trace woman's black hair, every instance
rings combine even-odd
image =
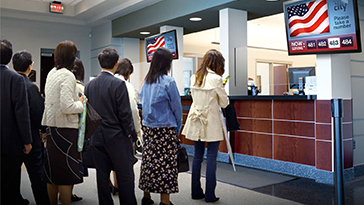
[[[84,81],[84,67],[82,61],[78,58],[76,57],[75,61],[74,62],[74,66],[72,70],[73,74],[74,74],[76,79],[82,82]]]
[[[171,68],[172,57],[173,57],[171,52],[167,49],[163,47],[157,49],[153,55],[153,56],[149,70],[145,78],[145,83],[150,84],[157,82],[157,81],[162,75],[166,75],[169,71]]]
[[[117,68],[115,72],[115,74],[119,74],[123,76],[125,78],[126,78],[133,73],[133,66],[131,62],[128,58],[124,58],[120,60],[119,59],[119,63]]]

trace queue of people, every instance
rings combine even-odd
[[[131,61],[126,58],[119,60],[119,53],[114,48],[106,48],[97,56],[102,72],[83,87],[84,68],[81,60],[76,57],[78,47],[71,41],[66,40],[59,43],[54,54],[55,65],[46,78],[44,99],[40,94],[38,87],[27,78],[34,64],[31,54],[26,51],[18,51],[13,56],[12,45],[8,40],[0,40],[1,63],[1,204],[29,204],[28,200],[22,198],[20,191],[21,167],[24,162],[30,179],[33,193],[36,203],[56,205],[59,199],[63,205],[83,199],[73,193],[74,185],[82,183],[88,173],[82,162],[82,155],[77,149],[80,116],[86,104],[91,105],[102,118],[102,123],[93,134],[91,148],[94,155],[97,181],[98,203],[101,205],[114,204],[110,191],[117,189],[120,204],[136,205],[134,165],[136,161],[135,155],[135,143],[139,135],[143,134],[143,145],[140,178],[137,186],[143,191],[142,205],[154,204],[151,193],[160,193],[160,205],[172,205],[170,194],[178,193],[178,171],[177,160],[179,135],[182,123],[182,108],[180,96],[175,79],[168,75],[171,68],[172,53],[167,48],[158,48],[155,52],[140,92],[142,107],[142,124],[139,115],[134,87],[127,81],[134,70]],[[221,77],[224,72],[224,58],[218,50],[210,50],[204,56],[201,66],[191,78],[191,92],[193,102],[182,134],[194,142],[195,151],[192,168],[191,191],[191,199],[203,199],[207,202],[215,202],[220,199],[215,195],[216,183],[216,162],[219,144],[224,137],[220,109],[226,107],[229,102]],[[204,193],[200,182],[205,143],[207,143],[207,158],[206,189]],[[114,170],[114,185],[110,185],[110,174]],[[12,58],[15,72],[11,71],[8,66]]]

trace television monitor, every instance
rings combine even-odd
[[[288,68],[288,72],[289,84],[291,89],[299,89],[299,79],[302,78],[302,89],[304,88],[305,82],[305,77],[310,76],[315,76],[315,67],[291,67],[293,68]]]
[[[289,55],[311,54],[328,53],[338,53],[361,52],[361,44],[359,22],[357,0],[294,0],[292,1],[284,2],[283,7],[285,15],[287,42]]]
[[[177,39],[176,30],[172,30],[167,32],[153,36],[149,37],[145,39],[146,52],[147,62],[151,62],[154,52],[160,47],[164,47],[168,49],[172,54],[173,55],[173,59],[178,59],[178,52]]]

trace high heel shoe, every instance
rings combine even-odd
[[[75,194],[74,193],[71,197],[71,202],[76,202],[82,200],[83,198],[78,196]]]
[[[150,198],[143,197],[142,200],[142,205],[150,205],[154,204],[154,201]]]
[[[112,194],[115,195],[119,192],[117,187],[114,186],[112,189]]]

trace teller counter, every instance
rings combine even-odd
[[[333,184],[333,144],[332,135],[331,104],[331,100],[316,100],[316,96],[230,96],[230,104],[233,104],[236,110],[237,116],[241,129],[230,133],[230,143],[232,148],[235,164],[303,177],[315,179],[318,182]],[[344,100],[343,106],[344,110],[343,126],[344,150],[344,164],[346,177],[350,179],[354,177],[351,173],[353,168],[352,100]],[[232,163],[227,152],[226,142],[225,140],[220,143],[218,160],[228,163]],[[182,96],[183,116],[183,123],[185,123],[192,100],[190,96]],[[180,135],[179,137],[181,141],[187,149],[190,155],[193,155],[193,142]]]

